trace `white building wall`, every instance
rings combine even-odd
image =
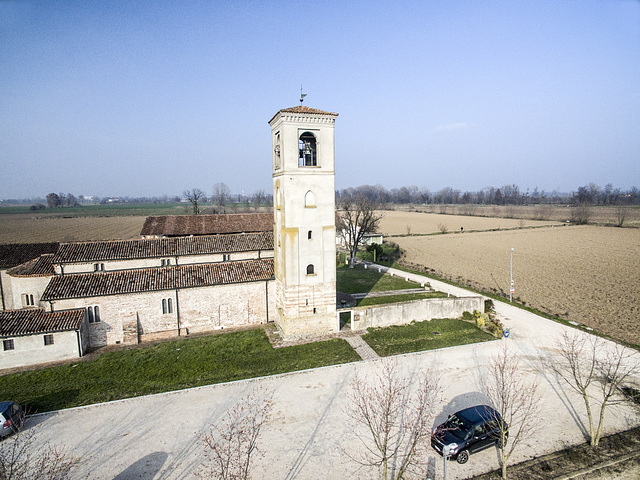
[[[17,309],[35,307],[40,306],[40,299],[52,276],[34,276],[22,277],[6,275],[9,282],[5,282],[5,278],[3,276],[3,288],[5,288],[5,283],[11,283],[11,302],[12,306],[7,305],[7,309]],[[34,306],[26,305],[23,295],[33,295],[34,301]]]
[[[75,331],[62,332],[52,333],[54,340],[53,345],[44,345],[44,334],[35,334],[26,336],[8,337],[3,339],[13,339],[14,343],[14,349],[5,351],[0,348],[0,369],[11,368],[77,358],[81,356],[78,343],[78,333]]]
[[[2,293],[3,297],[0,301],[0,310],[3,306],[3,303],[6,310],[15,309],[13,305],[12,285],[11,278],[7,273],[7,270],[3,269],[0,272],[0,280],[2,287]]]
[[[112,260],[55,265],[55,274],[63,274],[93,273],[95,270],[94,264],[98,264],[100,269],[104,263],[104,271],[113,271],[145,268],[162,267],[162,260],[169,260],[171,266],[182,265],[223,262],[224,258],[222,253],[214,254],[179,256],[172,256],[153,258],[146,258],[126,260]],[[229,254],[229,261],[254,259],[263,258],[269,258],[273,257],[273,250],[266,250],[264,251],[234,252]]]

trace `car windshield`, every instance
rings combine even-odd
[[[460,439],[465,440],[472,428],[472,426],[462,418],[454,414],[445,422],[443,426],[443,430],[449,431],[454,435]]]

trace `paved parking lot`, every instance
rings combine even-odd
[[[263,443],[265,454],[257,466],[255,477],[269,479],[336,479],[353,478],[356,467],[344,452],[358,447],[349,429],[344,409],[348,387],[355,371],[372,372],[384,360],[373,359],[350,364],[149,396],[56,412],[32,418],[32,425],[39,424],[39,441],[65,447],[79,462],[76,473],[94,479],[190,479],[202,460],[202,451],[194,433],[219,420],[226,409],[257,385],[274,391],[273,418],[264,432]],[[503,303],[497,303],[497,313],[510,332],[510,338],[486,343],[399,356],[399,368],[408,376],[429,368],[441,374],[445,389],[445,400],[438,409],[434,424],[440,423],[449,413],[482,401],[479,384],[482,369],[505,341],[520,360],[526,375],[539,375],[544,404],[543,415],[544,428],[535,437],[525,440],[513,455],[514,463],[584,441],[585,416],[580,399],[558,383],[550,373],[541,370],[542,360],[554,354],[553,344],[566,327]],[[472,456],[467,464],[448,463],[448,478],[458,480],[499,467],[495,448]],[[640,425],[639,413],[632,406],[616,406],[607,411],[606,434]],[[470,295],[465,291],[429,280],[433,286],[456,295]],[[442,460],[433,453],[438,478],[442,478]],[[371,472],[359,471],[361,478],[372,478]]]

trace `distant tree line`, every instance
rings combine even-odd
[[[562,204],[619,205],[640,205],[640,190],[635,186],[626,191],[609,184],[602,188],[593,182],[588,185],[579,187],[577,191],[565,193],[555,191],[549,192],[541,191],[536,187],[532,192],[528,189],[524,192],[515,184],[498,187],[487,187],[477,191],[462,191],[447,187],[433,193],[425,187],[411,186],[388,190],[380,185],[366,185],[348,188],[336,191],[336,201],[339,203],[347,199],[354,199],[360,197],[364,197],[379,205],[392,204],[454,204],[507,205]]]

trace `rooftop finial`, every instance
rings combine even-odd
[[[300,102],[301,106],[303,102],[304,100],[304,98],[308,95],[305,93],[303,93],[302,83],[301,85],[301,89]]]

